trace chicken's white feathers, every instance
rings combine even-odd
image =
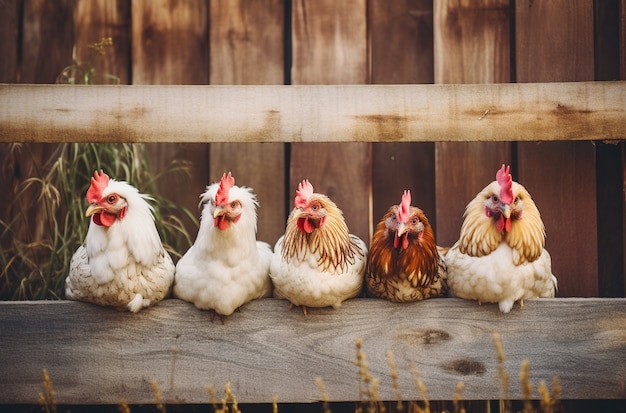
[[[174,277],[174,265],[169,255],[163,246],[154,222],[153,209],[147,201],[151,197],[139,193],[137,189],[125,182],[111,179],[100,197],[104,199],[115,193],[128,204],[123,218],[118,218],[109,226],[97,225],[92,217],[83,245],[78,248],[71,261],[69,274],[66,279],[65,298],[91,302],[101,305],[122,308],[135,312],[161,300],[169,294]]]
[[[257,218],[256,211],[258,201],[250,188],[234,186],[229,188],[227,207],[233,206],[236,215],[228,224],[220,228],[215,216],[220,206],[216,204],[216,195],[219,189],[219,182],[209,186],[206,191],[200,196],[203,207],[199,231],[193,246],[185,254],[177,264],[174,291],[174,296],[193,303],[198,309],[213,310],[221,316],[228,316],[241,306],[251,300],[271,295],[271,282],[268,274],[272,252],[269,244],[256,240]]]

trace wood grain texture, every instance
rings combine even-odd
[[[551,1],[515,0],[516,25],[515,29],[516,69],[518,82],[556,82],[593,80],[594,76],[593,2],[588,0],[559,0]]]
[[[436,83],[479,83],[508,82],[510,78],[510,60],[509,33],[510,29],[509,0],[483,0],[470,2],[457,0],[434,1],[434,32],[435,78]]]
[[[97,73],[101,75],[108,74],[116,76],[120,79],[120,84],[130,84],[130,52],[131,36],[129,23],[130,19],[131,6],[129,2],[122,0],[111,1],[107,0],[98,0],[96,1],[76,1],[74,12],[74,26],[76,54],[79,61],[92,61]],[[112,37],[113,46],[107,47],[105,55],[96,55],[89,49],[89,45],[100,41],[105,37]],[[108,83],[100,75],[97,80],[102,83]]]
[[[50,84],[55,83],[57,77],[64,68],[72,64],[73,32],[73,26],[72,22],[74,1],[70,0],[62,0],[58,2],[51,2],[43,0],[34,0],[23,3],[22,34],[20,73],[19,82],[33,84]]]
[[[375,84],[428,84],[434,82],[434,74],[432,1],[412,0],[396,1],[370,0],[368,14],[371,63],[371,82]],[[435,183],[435,145],[430,142],[403,143],[387,142],[377,142],[372,144],[372,176],[373,220],[374,227],[390,206],[399,203],[402,194],[405,189],[410,189],[412,193],[413,205],[419,206],[429,218],[436,233],[434,181]],[[402,134],[402,126],[399,121],[396,126],[401,130],[395,133],[393,123],[389,121],[387,128],[381,127],[381,133],[387,133],[391,136]]]
[[[0,85],[0,142],[6,142],[75,142],[361,142],[476,141],[617,140],[626,138],[626,82],[567,82],[557,83],[461,85],[230,86],[92,86],[84,88],[62,85]]]
[[[284,1],[278,0],[250,1],[241,0],[225,2],[210,1],[210,83],[216,85],[282,85],[284,81],[283,45],[284,39]],[[232,171],[238,185],[253,187],[260,203],[257,238],[273,245],[282,234],[286,220],[285,185],[285,145],[281,143],[212,143],[209,152],[209,174],[210,182],[216,182],[224,172]]]
[[[519,173],[516,179],[526,187],[538,204],[548,235],[547,244],[553,260],[553,272],[559,279],[559,296],[596,296],[598,292],[597,208],[596,203],[596,157],[594,145],[586,142],[562,142],[553,144],[540,145],[529,143],[518,143],[518,154]],[[516,69],[518,82],[584,81],[594,79],[593,16],[593,1],[563,1],[550,2],[516,1]],[[585,132],[580,130],[579,135],[584,138]],[[558,274],[569,274],[565,278]]]
[[[398,369],[400,389],[405,400],[421,399],[411,376],[410,363],[418,370],[431,400],[452,399],[457,382],[464,382],[464,400],[500,398],[498,363],[492,334],[499,333],[506,358],[504,365],[510,377],[509,394],[514,400],[523,398],[516,378],[522,361],[528,359],[534,389],[542,379],[550,384],[555,375],[560,379],[563,399],[626,398],[626,301],[622,299],[551,299],[527,301],[523,310],[516,306],[510,314],[502,315],[495,305],[482,305],[457,299],[436,299],[401,305],[373,299],[356,299],[345,302],[341,309],[311,309],[306,319],[300,311],[289,311],[288,301],[268,299],[253,301],[227,319],[224,325],[209,322],[209,315],[180,300],[167,300],[136,315],[77,302],[0,302],[0,337],[3,349],[0,355],[0,403],[37,403],[37,395],[43,391],[42,368],[47,368],[60,404],[117,404],[122,398],[131,404],[155,402],[151,382],[157,381],[165,402],[182,403],[208,403],[207,386],[213,385],[221,398],[223,386],[229,381],[239,402],[270,402],[275,395],[279,402],[311,402],[320,399],[314,378],[322,377],[331,401],[359,400],[359,383],[355,364],[357,339],[361,338],[370,374],[380,380],[379,393],[382,400],[395,400],[386,354],[391,349]]]
[[[485,0],[470,2],[449,0],[434,2],[435,83],[470,83],[481,84],[510,82],[510,17],[508,0]],[[503,163],[511,164],[511,142],[436,142],[435,147],[436,170],[435,174],[437,241],[441,246],[452,246],[458,238],[465,206],[481,190],[495,178],[495,172]],[[487,107],[484,112],[477,115],[477,119],[486,119],[492,112]],[[518,140],[513,135],[510,140]]]
[[[368,83],[369,77],[367,45],[367,0],[350,0],[338,2],[331,0],[319,0],[313,1],[293,0],[292,24],[293,60],[291,74],[292,84],[359,84]]]
[[[19,44],[18,40],[20,20],[20,0],[0,0],[0,55],[2,55],[2,59],[0,59],[0,83],[13,83],[18,81],[18,48]]]
[[[460,231],[466,206],[482,189],[495,180],[495,174],[502,164],[510,165],[512,158],[509,145],[496,143],[457,142],[453,144],[448,143],[436,144],[436,192],[437,242],[439,246],[450,247],[459,239]]]
[[[172,0],[142,1],[131,2],[132,53],[132,84],[137,85],[203,85],[208,83],[209,76],[208,51],[208,2],[198,0],[183,2]],[[182,165],[188,168],[188,174],[172,174],[161,176],[157,182],[157,189],[179,205],[183,206],[194,215],[198,210],[198,197],[208,184],[208,146],[201,143],[164,143],[158,145],[146,144],[152,168],[156,173]],[[186,230],[192,237],[198,229],[190,219],[182,217]],[[164,106],[171,107],[173,103],[169,97],[162,97]],[[175,127],[166,132],[174,137],[179,135],[179,130]]]
[[[310,1],[298,0],[292,3],[292,31],[293,59],[291,73],[291,82],[296,85],[339,84],[351,85],[367,83],[369,78],[367,46],[367,0],[353,0],[338,2],[331,0]],[[327,194],[342,210],[350,231],[368,243],[372,232],[371,181],[372,168],[371,144],[360,142],[342,143],[330,145],[315,143],[295,143],[290,146],[289,173],[289,194],[293,194],[299,182],[308,178],[318,192]],[[338,131],[336,136],[344,141],[348,131]],[[288,197],[290,212],[293,205],[293,195]],[[312,128],[316,133],[320,124],[312,124]],[[328,103],[323,100],[317,103],[324,106]],[[360,135],[358,131],[353,131],[354,135]],[[358,142],[367,139],[353,139]]]

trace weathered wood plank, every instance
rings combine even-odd
[[[369,70],[367,55],[367,0],[352,0],[339,2],[332,0],[320,0],[313,2],[299,0],[293,2],[292,15],[293,62],[291,70],[291,82],[296,85],[337,84],[355,85],[367,83]],[[371,232],[371,144],[364,142],[342,142],[331,145],[315,142],[295,142],[290,145],[289,174],[289,212],[293,206],[293,195],[298,183],[305,179],[309,179],[317,192],[326,194],[341,208],[350,231],[368,243]],[[346,168],[347,161],[351,167]]]
[[[571,82],[555,83],[460,85],[227,86],[97,86],[81,87],[62,85],[0,85],[0,142],[114,141],[139,142],[308,142],[353,141],[459,141],[613,140],[626,138],[626,82]]]
[[[428,0],[406,0],[390,2],[386,0],[368,0],[368,27],[370,38],[371,72],[371,82],[375,84],[428,84],[434,82],[433,27],[433,2]],[[426,214],[436,234],[435,205],[435,145],[431,142],[377,142],[372,145],[372,180],[373,226],[386,213],[391,205],[397,204],[403,191],[410,188],[414,205],[419,206]],[[392,136],[398,134],[393,128],[401,128],[402,124],[390,122],[380,132]]]
[[[200,0],[181,2],[173,0],[160,0],[156,1],[131,1],[132,61],[132,83],[136,85],[206,85],[209,79],[208,2]],[[183,164],[188,167],[189,174],[167,174],[159,177],[156,183],[157,190],[197,216],[199,195],[209,182],[209,170],[208,166],[209,150],[208,145],[197,143],[174,144],[169,142],[157,145],[149,144],[146,147],[153,172],[171,169],[172,165]],[[183,216],[182,221],[193,240],[197,228],[193,221]],[[164,105],[171,105],[169,98],[165,98]],[[175,136],[178,132],[172,129],[170,133]]]
[[[510,46],[509,35],[510,21],[508,0],[485,0],[469,2],[460,2],[455,0],[437,1],[434,8],[435,58],[435,82],[447,84],[458,83],[510,83]],[[503,163],[511,164],[511,142],[435,142],[436,207],[437,241],[440,245],[451,246],[458,239],[465,206],[481,189],[494,179],[495,170]]]
[[[548,236],[546,246],[552,257],[553,273],[564,281],[559,284],[559,294],[563,296],[598,296],[598,269],[596,169],[596,155],[595,146],[586,142],[555,142],[538,144],[523,142],[518,145],[518,173],[516,179],[528,189],[540,209]],[[593,2],[586,0],[573,1],[530,2],[525,0],[516,2],[516,69],[518,82],[585,81],[594,79],[594,57]],[[569,274],[566,279],[559,274]]]
[[[284,81],[284,2],[280,0],[267,0],[259,1],[240,0],[236,1],[210,1],[210,85],[282,85]],[[224,172],[232,171],[238,185],[245,185],[254,189],[260,204],[257,238],[273,245],[284,231],[286,215],[285,188],[285,144],[279,142],[273,143],[238,143],[211,143],[209,154],[209,178],[211,183],[218,181]]]
[[[3,57],[0,62],[0,82],[5,83],[9,83],[17,81],[18,77],[18,46],[20,15],[20,2],[17,0],[2,0],[0,4],[0,52]]]
[[[108,74],[118,77],[120,84],[128,84],[130,80],[130,49],[131,45],[129,20],[131,6],[129,2],[121,0],[110,1],[106,0],[82,1],[76,2],[74,10],[74,37],[77,60],[83,62],[91,62],[94,66],[98,75],[95,82],[107,84],[111,82],[102,76]],[[111,37],[113,44],[107,48],[105,55],[99,55],[89,48],[89,44],[100,42],[103,37]]]
[[[66,66],[72,64],[73,30],[72,20],[73,16],[74,1],[63,0],[54,3],[43,0],[36,0],[23,3],[21,37],[22,44],[18,46],[21,53],[19,65],[20,71],[18,81],[25,83],[54,83],[57,77]]]
[[[456,383],[464,382],[463,399],[499,399],[500,395],[497,355],[493,339],[494,332],[500,334],[506,358],[504,365],[510,377],[509,394],[512,399],[523,398],[517,376],[522,360],[529,360],[532,381],[535,389],[541,379],[550,385],[554,376],[560,379],[563,399],[625,398],[626,392],[626,299],[552,299],[527,301],[523,309],[517,307],[508,315],[501,314],[495,305],[482,305],[457,299],[439,299],[400,305],[372,299],[356,299],[346,302],[341,309],[311,309],[306,319],[300,311],[289,311],[287,301],[264,299],[249,303],[221,324],[210,322],[208,314],[183,301],[169,300],[136,315],[76,302],[0,302],[0,388],[0,403],[35,403],[42,389],[42,368],[47,368],[59,401],[64,404],[117,403],[122,399],[132,403],[154,403],[151,383],[156,380],[167,402],[208,403],[207,386],[212,385],[220,391],[228,380],[240,402],[269,402],[276,395],[279,402],[310,402],[320,399],[314,378],[322,377],[331,401],[359,400],[359,383],[355,364],[357,339],[362,338],[370,374],[380,379],[378,390],[382,399],[395,400],[387,360],[387,351],[392,350],[398,370],[400,389],[405,400],[421,398],[411,376],[411,362],[418,370],[432,400],[453,398]]]

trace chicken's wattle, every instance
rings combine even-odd
[[[400,240],[401,237],[402,241],[402,249],[406,249],[408,246],[409,245],[408,234],[403,234],[403,236],[399,237],[397,232],[395,232],[394,243],[394,248],[398,248]]]
[[[100,226],[110,227],[114,222],[116,218],[116,216],[105,212],[106,211],[101,212],[93,215],[93,222],[96,224]]]
[[[511,231],[511,220],[509,216],[509,218],[505,218],[503,214],[499,214],[498,220],[496,224],[497,230],[501,233],[504,229],[507,233]]]
[[[216,217],[215,216],[214,225],[214,226],[218,227],[222,231],[227,229],[229,224],[229,223],[226,216],[225,215],[221,215]]]

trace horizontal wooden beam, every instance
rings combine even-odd
[[[457,383],[464,382],[463,399],[501,399],[498,359],[493,333],[499,333],[505,357],[504,367],[510,378],[508,392],[510,399],[523,399],[518,373],[523,360],[529,360],[534,399],[539,397],[536,388],[543,379],[551,389],[554,375],[560,379],[563,399],[626,398],[626,299],[564,299],[527,300],[523,309],[516,306],[510,314],[501,314],[496,305],[483,305],[458,299],[436,299],[410,304],[396,304],[374,299],[349,299],[341,309],[310,309],[307,318],[298,310],[289,311],[288,302],[270,299],[252,301],[222,323],[209,321],[209,314],[174,298],[136,314],[75,302],[0,302],[0,404],[37,403],[39,393],[44,393],[42,369],[47,369],[60,404],[78,404],[155,403],[151,382],[157,382],[164,402],[185,403],[209,403],[208,385],[214,386],[220,399],[228,381],[239,402],[271,402],[275,395],[279,402],[311,402],[321,399],[314,379],[322,378],[331,401],[360,400],[356,344],[360,337],[371,376],[379,379],[378,393],[383,400],[396,400],[387,359],[390,350],[397,366],[399,387],[404,401],[422,398],[411,373],[418,371],[431,400],[453,399]]]
[[[616,140],[626,138],[626,82],[577,82],[565,83],[453,85],[267,86],[83,86],[61,85],[0,85],[0,142],[240,142],[431,141],[532,141],[555,140]]]

